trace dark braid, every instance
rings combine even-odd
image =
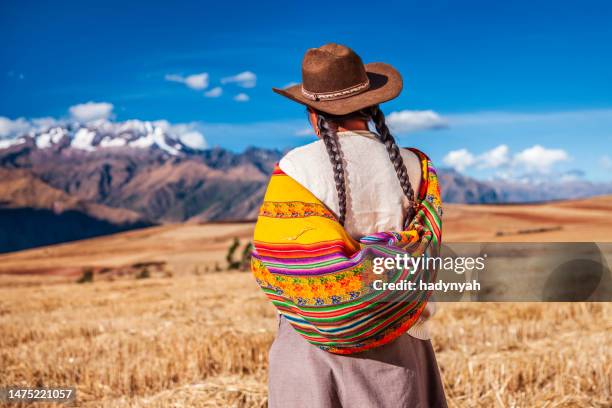
[[[409,205],[407,221],[410,222],[416,213],[415,206],[415,196],[408,174],[405,164],[400,153],[400,150],[394,138],[391,134],[386,124],[385,117],[377,104],[369,108],[369,113],[377,131],[380,141],[385,144],[387,150],[391,161],[396,171],[402,189],[409,202]]]
[[[377,104],[363,110],[346,115],[338,116],[317,112],[317,123],[321,138],[325,144],[333,168],[339,205],[339,223],[344,226],[346,215],[346,186],[344,168],[341,155],[340,145],[337,134],[337,123],[353,118],[371,119],[377,131],[379,140],[385,145],[392,163],[396,171],[402,189],[409,202],[408,212],[406,222],[410,222],[416,214],[415,203],[415,196],[406,167],[398,147],[386,124],[385,117]]]
[[[334,176],[338,198],[339,208],[338,220],[341,225],[344,225],[346,214],[346,186],[344,170],[340,149],[340,145],[338,139],[336,126],[329,121],[322,113],[317,112],[317,123],[321,138],[325,144],[332,166],[334,172]]]

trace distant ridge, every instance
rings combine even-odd
[[[8,216],[21,218],[36,214],[42,235],[28,238],[28,232],[16,242],[0,241],[0,252],[80,238],[147,225],[182,222],[199,222],[255,219],[273,166],[284,154],[279,150],[250,147],[239,154],[222,148],[196,148],[188,146],[161,123],[132,120],[126,122],[68,123],[34,131],[16,138],[0,140],[0,210],[4,219]],[[439,173],[444,202],[463,203],[494,203],[527,202],[586,197],[612,192],[612,184],[596,184],[578,180],[556,183],[522,183],[506,181],[478,181],[453,170],[440,168]],[[2,222],[0,232],[4,236],[18,235],[18,223]],[[52,219],[60,216],[63,225]]]

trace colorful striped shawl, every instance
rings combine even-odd
[[[281,314],[285,316],[297,332],[312,344],[330,352],[340,354],[352,354],[388,343],[406,331],[417,321],[430,295],[428,291],[388,291],[374,290],[372,283],[375,278],[385,282],[422,281],[431,282],[435,280],[435,272],[421,268],[412,275],[408,269],[390,269],[379,275],[372,274],[374,258],[404,256],[436,256],[439,252],[441,237],[441,199],[436,173],[429,160],[422,152],[412,149],[419,156],[422,166],[422,178],[417,196],[417,213],[405,231],[377,233],[363,237],[357,242],[348,235],[335,216],[326,206],[304,187],[276,167],[269,183],[255,228],[251,269],[259,285]]]

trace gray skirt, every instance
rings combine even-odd
[[[447,407],[446,401],[437,364],[430,340],[419,340],[406,334],[386,345],[354,355],[337,355],[324,351],[309,343],[295,331],[285,317],[280,317],[278,333],[269,351],[269,408],[298,408],[302,407],[317,408],[358,407],[394,408],[411,407],[426,408]]]

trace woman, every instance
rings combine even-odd
[[[402,77],[392,66],[381,63],[363,64],[359,56],[347,47],[335,43],[306,51],[302,67],[302,84],[274,91],[307,107],[310,121],[319,141],[291,150],[279,163],[270,182],[255,231],[252,269],[259,284],[280,312],[278,333],[269,353],[269,407],[445,407],[446,403],[438,369],[426,326],[427,319],[433,312],[433,303],[427,303],[428,293],[380,294],[365,284],[374,257],[405,253],[415,256],[438,251],[441,235],[439,190],[433,168],[425,155],[418,151],[398,148],[378,104],[395,98],[402,89]],[[390,280],[411,277],[398,270],[385,276]],[[436,274],[421,270],[414,278],[432,280]],[[368,129],[370,120],[376,129],[376,134]]]

